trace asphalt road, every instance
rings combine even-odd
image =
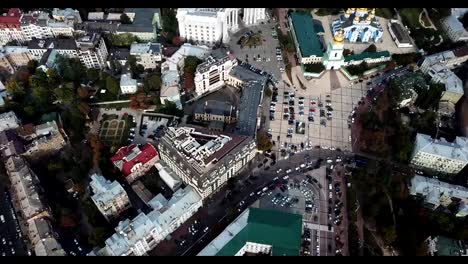
[[[307,154],[310,160],[327,157],[329,156],[334,157],[337,155],[346,156],[341,152],[319,149],[314,149],[295,154],[293,159],[279,161],[267,171],[262,168],[257,167],[258,161],[263,161],[264,157],[258,157],[236,177],[241,182],[245,182],[250,175],[254,175],[254,179],[250,179],[251,184],[245,184],[239,187],[237,192],[233,193],[231,197],[225,199],[228,190],[226,186],[219,190],[211,199],[206,201],[203,207],[175,231],[171,234],[170,238],[157,245],[148,255],[159,256],[188,255],[195,255],[209,243],[213,239],[223,231],[226,226],[240,214],[238,205],[242,200],[246,203],[241,207],[241,211],[248,207],[259,198],[257,192],[272,183],[276,176],[284,176],[284,173],[279,175],[275,172],[281,167],[284,171],[290,168],[294,168],[303,163]],[[200,223],[199,232],[193,235],[188,232],[188,228],[196,221]],[[205,234],[203,231],[206,227],[210,228]],[[185,242],[181,245],[184,240]]]

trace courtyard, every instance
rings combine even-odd
[[[125,130],[126,122],[127,121],[120,119],[121,120],[117,119],[119,117],[115,118],[114,118],[102,121],[102,125],[99,133],[99,137],[101,138],[103,144],[107,146],[118,145],[120,145]]]

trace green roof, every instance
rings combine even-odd
[[[272,246],[272,256],[299,256],[302,230],[302,215],[287,213],[279,211],[266,209],[250,208],[247,225],[216,254],[218,256],[233,256],[248,242],[270,245]]]
[[[323,33],[325,32],[323,27],[320,22],[316,22],[318,23],[314,23],[314,29],[316,33]]]
[[[358,54],[352,55],[345,57],[345,62],[352,61],[360,61],[369,58],[369,59],[373,59],[383,57],[390,57],[390,53],[387,51],[381,51],[379,52],[366,52]]]
[[[300,51],[302,57],[307,57],[315,55],[319,57],[323,56],[323,53],[320,42],[317,36],[313,22],[310,13],[302,12],[291,12],[290,17],[292,22],[292,26],[296,36]]]

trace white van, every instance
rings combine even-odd
[[[0,215],[0,221],[3,223],[5,223],[5,220],[4,215]]]

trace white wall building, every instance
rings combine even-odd
[[[457,217],[465,217],[468,213],[468,188],[443,182],[436,179],[415,175],[411,181],[410,187],[410,195],[420,195],[424,197],[424,200],[427,205],[431,205],[434,210],[441,205],[446,207],[453,202],[452,198],[456,198],[460,200],[459,207],[456,214]]]
[[[108,51],[104,40],[100,34],[95,33],[91,33],[84,36],[80,38],[76,41],[78,49],[78,55],[81,62],[88,68],[93,68],[100,69],[106,66],[106,60],[108,55]]]
[[[198,65],[196,71],[194,80],[195,84],[195,91],[198,96],[210,92],[214,91],[224,86],[226,81],[229,77],[229,73],[233,67],[237,65],[237,59],[229,54],[221,55],[217,56],[211,56],[207,58],[204,62]]]
[[[246,25],[255,25],[260,23],[261,22],[266,20],[266,9],[264,8],[244,8],[243,11],[243,20]]]
[[[188,186],[184,189],[180,189],[175,192],[170,200],[166,200],[160,193],[149,202],[153,210],[148,214],[141,213],[132,220],[128,219],[119,223],[115,230],[117,232],[105,241],[106,246],[95,253],[98,255],[111,256],[138,256],[145,255],[148,251],[152,249],[174,231],[196,212],[202,205],[202,200],[192,187]]]
[[[124,94],[133,94],[137,92],[137,80],[132,78],[131,79],[131,74],[122,74],[120,80],[120,85],[121,93]]]
[[[132,43],[130,50],[130,55],[135,56],[138,64],[142,65],[146,69],[153,69],[157,67],[157,63],[162,60],[161,51],[161,44],[157,43],[146,43],[142,44],[136,43]]]
[[[107,180],[101,175],[93,174],[91,177],[92,181],[90,182],[90,186],[93,192],[91,198],[96,206],[106,219],[109,220],[113,219],[119,216],[119,214],[132,206],[131,205],[127,194],[121,185],[116,181],[110,182],[112,181]]]
[[[211,46],[219,42],[227,43],[229,40],[229,33],[237,31],[238,29],[239,8],[178,8],[176,17],[178,21],[180,36],[189,41],[193,41],[197,43],[204,44]]]
[[[418,133],[416,137],[415,146],[411,159],[411,164],[417,167],[433,170],[439,172],[451,174],[456,174],[462,170],[468,163],[468,138],[462,137],[456,137],[455,141],[451,143],[441,139],[442,140],[433,139],[428,135]]]

